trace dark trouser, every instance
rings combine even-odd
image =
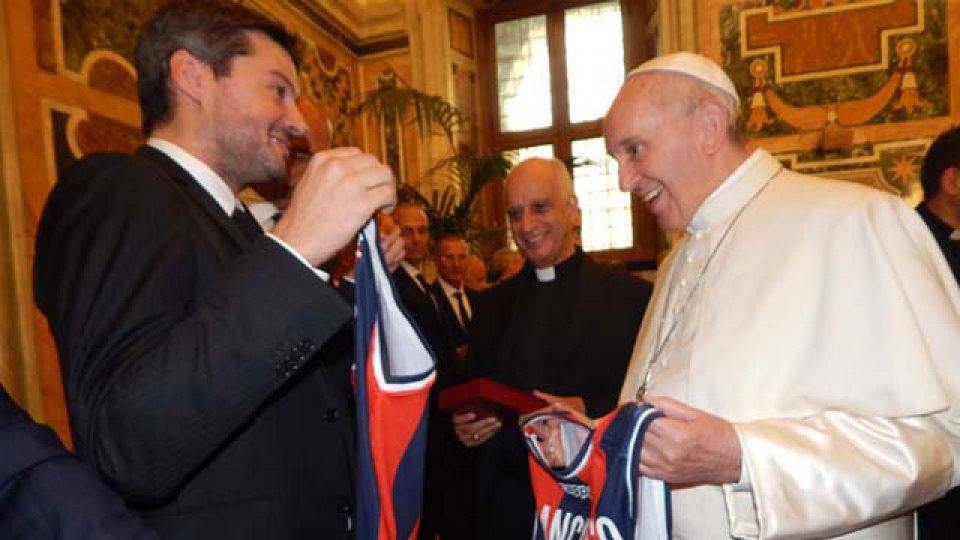
[[[955,488],[949,492],[942,498],[931,502],[918,509],[918,528],[920,540],[954,540],[960,537],[960,488]]]

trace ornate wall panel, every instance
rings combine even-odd
[[[708,0],[700,2],[700,49],[720,62],[733,80],[744,102],[742,112],[747,132],[755,144],[771,150],[794,169],[866,183],[916,201],[921,195],[917,184],[919,164],[931,139],[958,119],[958,51],[960,30],[946,22],[960,18],[960,3],[949,0]]]
[[[421,140],[415,126],[409,124],[405,125],[395,120],[389,120],[382,122],[375,121],[372,117],[366,117],[363,124],[363,146],[386,162],[402,180],[420,188],[422,192],[426,192],[420,184],[420,172],[418,151]],[[360,69],[361,88],[364,93],[386,86],[411,87],[411,78],[409,53],[405,50],[391,53],[381,54],[361,60]]]
[[[328,50],[305,37],[307,45],[301,70],[301,83],[303,90],[313,95],[322,106],[327,117],[331,122],[333,129],[333,146],[355,144],[354,130],[350,112],[354,98],[351,70],[343,61]]]

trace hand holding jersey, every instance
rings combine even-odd
[[[336,148],[314,154],[306,171],[297,185],[288,207],[274,229],[273,234],[299,253],[314,267],[333,257],[337,251],[354,238],[357,232],[377,210],[392,207],[396,201],[395,179],[389,168],[374,157],[355,148]],[[316,234],[322,230],[324,234]]]

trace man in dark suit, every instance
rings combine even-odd
[[[915,209],[931,231],[946,259],[956,281],[960,284],[960,127],[954,127],[940,134],[930,147],[924,159],[921,169],[921,182],[925,198]]]
[[[46,539],[76,540],[85,539],[118,540],[155,539],[156,535],[145,528],[139,518],[127,509],[120,498],[103,484],[92,469],[65,450],[55,433],[48,427],[34,423],[25,412],[14,403],[4,388],[0,387],[0,537],[7,539],[39,540]]]
[[[940,134],[930,147],[924,159],[921,169],[921,181],[925,199],[915,208],[930,230],[944,255],[956,281],[960,286],[960,127],[954,127]],[[923,540],[955,539],[960,528],[957,523],[957,517],[960,512],[960,488],[954,488],[943,497],[919,508],[917,513],[919,538]]]
[[[431,237],[429,219],[422,207],[410,202],[402,202],[397,205],[392,217],[404,241],[404,260],[392,274],[401,302],[410,313],[433,351],[437,362],[437,382],[432,389],[423,506],[419,539],[432,540],[437,536],[466,540],[470,539],[472,523],[463,517],[472,511],[469,486],[472,482],[472,472],[468,457],[453,435],[448,415],[439,409],[437,399],[440,391],[462,380],[464,370],[463,359],[457,353],[449,338],[449,332],[437,311],[437,303],[430,293],[431,288],[420,269],[427,258]]]
[[[340,332],[353,310],[314,268],[334,255],[378,209],[395,203],[393,174],[374,158],[353,148],[334,149],[314,155],[288,207],[270,235],[264,235],[235,196],[246,184],[284,178],[290,138],[306,129],[297,107],[296,38],[268,19],[233,2],[179,0],[162,7],[144,26],[135,55],[144,129],[149,141],[133,154],[88,155],[68,171],[54,187],[40,220],[35,261],[35,297],[50,326],[58,348],[76,449],[163,538],[342,538],[351,536],[353,495],[352,462],[354,439],[349,371],[350,332]]]
[[[468,340],[468,365],[472,372],[536,394],[548,401],[558,401],[594,417],[607,413],[616,405],[620,386],[628,364],[634,340],[651,292],[650,284],[591,261],[575,244],[573,235],[577,205],[569,173],[560,161],[532,158],[516,166],[506,179],[507,215],[515,241],[527,261],[520,273],[478,295]],[[535,511],[525,447],[517,425],[504,425],[495,417],[477,419],[471,412],[453,416],[455,431],[463,445],[478,449],[477,484],[478,537],[508,539],[528,538],[532,532]]]
[[[394,281],[402,303],[417,323],[425,338],[438,357],[438,374],[442,379],[446,367],[444,363],[453,352],[447,341],[445,331],[438,316],[436,304],[429,292],[430,285],[420,269],[427,258],[431,236],[428,217],[422,207],[410,202],[401,202],[396,207],[391,216],[404,242],[404,259],[393,273]]]
[[[451,342],[461,356],[466,354],[467,329],[472,318],[472,302],[476,300],[474,293],[466,289],[464,284],[469,250],[467,243],[462,237],[455,235],[443,235],[436,242],[435,264],[437,269],[438,277],[429,289],[438,307],[438,311],[450,337]]]

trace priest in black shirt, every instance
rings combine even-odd
[[[608,413],[615,405],[639,325],[650,294],[651,284],[594,262],[575,245],[574,232],[578,207],[569,172],[559,160],[531,158],[516,166],[506,179],[507,214],[514,240],[527,261],[520,273],[478,296],[469,336],[467,368],[476,376],[489,377],[519,389],[536,392],[544,399],[561,401],[594,417]],[[495,418],[476,419],[471,412],[454,417],[456,435],[465,446],[477,448],[477,531],[479,538],[530,538],[535,511],[525,448],[517,425],[503,425]]]

